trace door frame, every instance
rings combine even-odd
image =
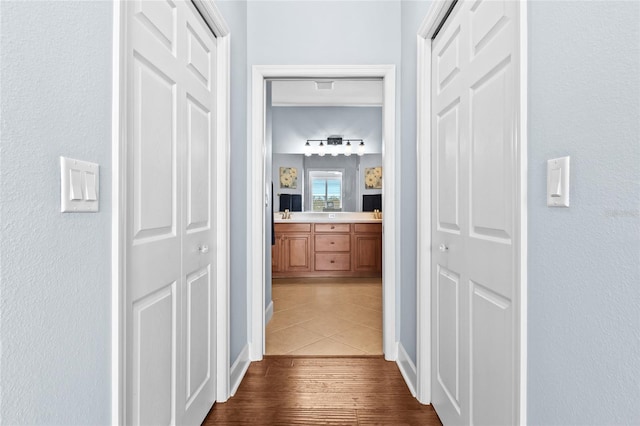
[[[269,199],[271,178],[265,176],[266,149],[265,144],[265,85],[267,79],[282,78],[381,78],[383,82],[383,165],[384,171],[383,192],[383,348],[385,359],[392,361],[397,360],[396,317],[396,298],[399,280],[395,266],[399,261],[396,246],[396,237],[400,225],[397,220],[399,216],[398,189],[396,184],[399,180],[395,144],[398,139],[396,133],[396,86],[395,65],[254,65],[252,69],[250,114],[251,132],[250,150],[248,154],[249,186],[250,190],[247,216],[248,248],[247,274],[248,280],[248,314],[249,356],[252,361],[261,360],[264,354],[265,300],[265,231],[264,227],[265,209]]]
[[[112,212],[111,273],[112,277],[111,312],[111,424],[125,424],[126,390],[125,363],[126,357],[125,301],[126,219],[126,190],[127,178],[126,171],[127,157],[125,128],[127,108],[125,44],[127,35],[124,23],[124,8],[118,0],[113,5],[112,108],[112,166],[111,170]],[[229,115],[230,95],[230,30],[216,5],[211,0],[191,0],[217,39],[216,62],[216,91],[219,95],[216,104],[215,180],[221,204],[226,207],[217,211],[215,224],[216,240],[215,278],[216,282],[215,302],[216,314],[216,402],[225,402],[229,396],[229,241],[229,173],[230,119]]]
[[[431,209],[432,205],[431,182],[431,95],[432,37],[446,19],[455,0],[445,0],[432,3],[417,33],[418,74],[417,89],[417,118],[418,224],[418,259],[429,259],[428,263],[418,261],[417,270],[417,399],[424,404],[431,402],[431,348],[432,344],[431,327],[432,320],[431,301]],[[516,284],[516,300],[514,304],[516,309],[515,352],[517,360],[516,375],[516,416],[521,424],[527,424],[527,239],[527,148],[528,144],[527,109],[528,56],[527,33],[527,0],[522,0],[519,4],[518,13],[519,41],[518,58],[519,62],[518,79],[517,144],[517,176],[516,193],[518,208],[516,215],[516,248],[517,252],[515,269],[518,280]]]

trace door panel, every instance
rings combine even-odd
[[[435,62],[437,73],[436,73],[438,85],[437,86],[438,93],[442,93],[452,81],[453,81],[460,71],[460,28],[459,26],[450,34],[448,34],[447,41],[439,51]]]
[[[459,161],[459,97],[453,103],[438,114],[436,124],[438,137],[437,142],[437,154],[438,158],[437,165],[438,180],[437,199],[438,210],[437,221],[439,229],[445,232],[451,232],[458,235],[460,230],[459,221]]]
[[[211,190],[210,186],[211,168],[211,116],[210,112],[191,97],[187,96],[188,148],[187,161],[187,198],[188,219],[187,230],[193,230],[199,228],[208,228],[210,224],[210,207],[211,201],[210,196]]]
[[[212,307],[210,303],[212,290],[211,285],[211,277],[209,267],[194,274],[187,278],[187,344],[186,371],[187,387],[186,399],[188,407],[210,378],[211,371],[209,360],[211,356],[211,319]],[[201,321],[205,317],[209,321]]]
[[[438,382],[444,391],[446,397],[457,412],[460,413],[460,347],[459,340],[460,336],[459,311],[459,276],[439,266],[437,274],[436,291],[437,296],[436,311],[436,326],[437,356],[435,360]]]
[[[177,13],[175,4],[170,1],[143,1],[135,1],[135,15],[154,38],[168,48],[168,51],[175,52],[176,24],[176,17]]]
[[[511,70],[511,62],[503,61],[488,74],[484,76],[471,88],[470,109],[472,134],[470,158],[471,180],[470,190],[471,206],[471,233],[478,238],[499,239],[509,239],[509,232],[512,226],[513,204],[513,184],[514,174],[512,136],[512,127],[508,122],[514,117],[505,109],[514,104],[508,97],[508,74]],[[496,100],[505,100],[497,103]]]
[[[472,411],[475,424],[486,425],[507,425],[512,424],[512,405],[508,402],[513,399],[514,389],[510,374],[504,374],[505,370],[510,373],[515,368],[512,357],[512,331],[510,327],[512,312],[511,304],[509,300],[481,285],[471,282],[472,294],[471,302],[472,350],[471,360],[473,373],[472,386],[473,402]],[[486,391],[491,388],[491,392]]]
[[[504,2],[491,0],[479,0],[470,8],[471,41],[473,48],[472,55],[478,55],[484,47],[488,45],[502,29],[508,20],[506,6]]]
[[[199,81],[209,90],[211,89],[211,75],[212,53],[207,45],[198,35],[196,31],[191,25],[187,24],[188,56],[188,68]]]
[[[215,401],[215,283],[214,279],[215,237],[213,229],[215,207],[214,156],[215,118],[216,40],[190,1],[138,0],[125,2],[127,99],[127,186],[126,331],[127,383],[126,424],[200,424]]]
[[[515,239],[517,142],[515,138],[517,113],[516,91],[518,35],[517,14],[518,2],[496,0],[488,1],[458,1],[432,45],[432,192],[435,196],[432,208],[432,259],[433,347],[432,396],[434,407],[445,425],[468,424],[515,425],[515,314],[513,304],[516,279]]]
[[[136,424],[161,425],[173,424],[175,419],[175,409],[172,392],[175,387],[176,357],[176,338],[175,334],[176,318],[175,294],[176,284],[175,282],[138,301],[133,304],[133,393],[132,397],[133,407],[133,418]],[[157,392],[151,393],[146,389],[157,389]]]
[[[140,56],[135,56],[133,60],[134,75],[133,110],[132,158],[134,166],[132,177],[134,186],[133,199],[135,238],[156,237],[163,235],[175,236],[176,188],[175,174],[176,166],[175,116],[176,102],[174,81],[160,70]]]

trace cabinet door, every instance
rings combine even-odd
[[[283,270],[282,265],[282,257],[283,246],[282,242],[283,238],[282,236],[276,236],[275,243],[272,247],[272,272],[280,272]]]
[[[354,234],[354,264],[353,269],[357,272],[381,272],[382,258],[381,236],[378,234]]]
[[[308,234],[289,234],[284,236],[284,249],[283,251],[284,255],[282,267],[287,271],[311,271],[311,236]]]

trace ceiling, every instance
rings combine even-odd
[[[383,91],[382,80],[331,80],[322,79],[318,80],[272,80],[272,106],[383,106]]]

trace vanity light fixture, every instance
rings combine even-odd
[[[351,144],[349,140],[347,140],[344,151],[344,155],[346,156],[350,156],[352,153],[352,148]]]
[[[343,139],[340,137],[329,137],[325,140],[312,140],[314,139],[307,140],[304,146],[304,156],[310,156],[316,154],[323,157],[327,152],[333,156],[337,156],[341,154],[349,157],[353,152],[353,146],[350,142],[359,142],[356,149],[356,155],[361,156],[365,154],[365,147],[363,139]],[[318,148],[315,152],[311,144],[313,142],[319,142]],[[342,150],[340,148],[343,144],[343,142],[347,142]]]

